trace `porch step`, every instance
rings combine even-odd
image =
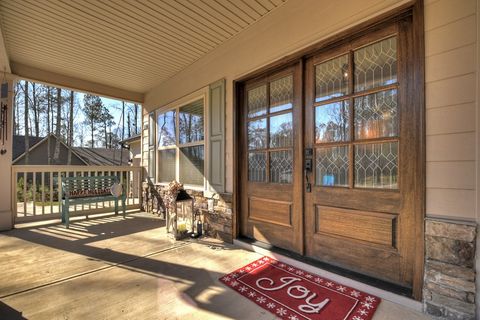
[[[317,274],[321,276],[343,284],[377,296],[381,298],[419,312],[423,312],[422,307],[422,303],[404,296],[352,279],[323,269],[298,260],[281,253],[275,252],[269,249],[261,247],[252,243],[247,242],[242,239],[234,239],[234,245],[278,260],[302,269],[311,273]]]

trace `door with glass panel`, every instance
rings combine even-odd
[[[241,176],[241,232],[244,236],[297,252],[301,252],[303,247],[302,216],[302,169],[301,156],[302,150],[301,139],[302,135],[301,80],[301,69],[299,64],[273,74],[247,82],[244,87],[241,112]]]
[[[414,185],[418,140],[418,123],[411,115],[415,114],[407,96],[408,79],[412,71],[407,63],[408,47],[405,34],[394,25],[310,58],[306,63],[305,94],[305,147],[312,150],[312,170],[306,173],[311,189],[305,192],[305,245],[306,255],[322,261],[404,286],[411,286],[414,266],[415,232],[418,228],[414,224]]]

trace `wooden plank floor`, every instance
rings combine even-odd
[[[181,319],[276,319],[273,315],[218,282],[219,277],[260,257],[258,254],[207,239],[199,241],[175,242],[166,237],[163,221],[149,214],[138,213],[129,215],[126,220],[115,216],[73,222],[69,231],[57,224],[28,227],[0,233],[0,319]],[[418,319],[428,319],[422,315],[387,301],[383,301],[373,320]]]

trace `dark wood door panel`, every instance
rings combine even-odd
[[[323,234],[315,234],[307,239],[307,245],[306,254],[310,257],[339,267],[368,275],[372,277],[404,286],[411,286],[411,284],[405,284],[404,278],[402,279],[400,266],[402,260],[400,254],[393,250],[385,250],[362,244],[358,242],[354,242],[350,239],[331,236]]]
[[[315,215],[315,234],[324,234],[352,240],[379,247],[378,249],[395,250],[397,239],[396,240],[397,229],[397,215],[372,212],[368,212],[357,210],[351,210],[339,208],[322,206],[316,206]]]

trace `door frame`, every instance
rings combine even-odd
[[[422,298],[424,267],[424,249],[426,182],[426,151],[425,106],[425,76],[424,5],[423,0],[412,1],[340,33],[319,42],[243,76],[233,81],[232,91],[233,103],[233,221],[233,239],[237,239],[240,235],[240,213],[242,185],[238,175],[242,167],[240,159],[241,155],[241,149],[239,145],[241,134],[241,110],[244,93],[243,86],[244,82],[262,75],[280,70],[290,64],[297,62],[302,63],[302,70],[305,66],[305,59],[320,52],[339,45],[343,42],[382,28],[387,25],[409,16],[412,16],[411,49],[411,61],[414,70],[409,81],[409,89],[416,88],[412,91],[412,100],[415,106],[411,109],[415,111],[411,117],[416,123],[416,133],[418,137],[416,141],[417,158],[415,165],[416,178],[414,182],[414,206],[413,204],[415,227],[413,234],[415,241],[415,261],[413,275],[412,298],[421,302]],[[304,105],[304,90],[302,90],[302,100]],[[301,196],[303,199],[304,187],[302,186]],[[302,144],[304,141],[304,132],[301,138]],[[303,69],[302,76],[304,82]]]

